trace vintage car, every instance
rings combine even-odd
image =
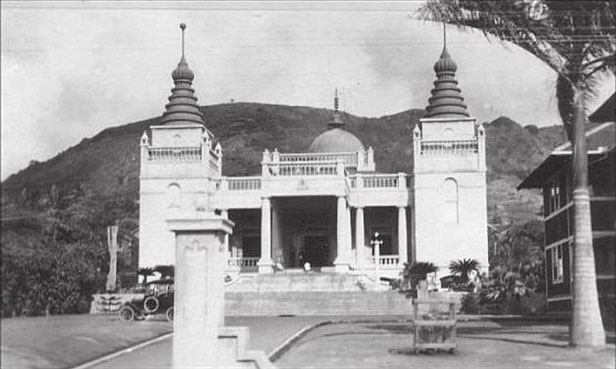
[[[119,316],[121,320],[126,321],[145,319],[146,315],[165,314],[168,321],[173,321],[174,313],[174,279],[165,279],[151,282],[146,284],[144,296],[124,303],[119,311]]]

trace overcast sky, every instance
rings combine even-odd
[[[161,115],[172,85],[170,74],[179,60],[181,49],[179,23],[186,22],[186,57],[196,76],[194,84],[200,105],[237,101],[309,106],[331,108],[334,88],[341,89],[341,107],[352,114],[375,117],[397,113],[409,108],[425,108],[434,77],[433,66],[442,49],[442,25],[412,19],[418,2],[368,3],[339,2],[335,3],[185,2],[23,2],[2,1],[1,37],[2,83],[2,179],[28,165],[30,160],[45,160],[106,128]],[[497,42],[489,42],[480,34],[458,30],[451,27],[448,31],[448,50],[458,65],[457,76],[471,113],[482,123],[506,115],[524,125],[533,124],[539,126],[559,124],[554,95],[555,75],[548,67],[514,45],[506,48]]]

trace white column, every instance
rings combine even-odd
[[[263,198],[261,208],[261,257],[258,263],[258,269],[259,273],[273,273],[273,263],[271,257],[271,200],[268,198]]]
[[[355,239],[356,243],[357,264],[360,268],[365,264],[365,260],[366,256],[365,253],[366,245],[365,247],[364,210],[361,206],[356,209],[355,225],[356,235]]]
[[[345,272],[349,270],[350,258],[350,245],[347,235],[348,231],[346,226],[348,223],[345,219],[347,216],[346,200],[344,196],[339,196],[337,200],[337,257],[334,263],[336,271]]]
[[[229,236],[230,235],[226,234],[224,239],[224,243],[225,249],[227,253],[231,252],[231,256],[235,256],[233,252],[232,253],[229,247]],[[228,210],[226,209],[221,209],[221,217],[228,220],[229,219],[228,214]]]
[[[346,210],[345,219],[345,240],[346,246],[344,247],[348,250],[349,254],[349,262],[353,259],[352,254],[352,230],[351,221],[352,223],[351,214],[351,208],[350,203]]]
[[[407,247],[408,247],[407,236],[407,224],[406,207],[398,207],[398,253],[400,262],[400,266],[402,266],[404,262],[408,262]]]

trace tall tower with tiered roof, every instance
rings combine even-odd
[[[488,266],[485,144],[484,130],[469,113],[456,78],[457,65],[450,55],[445,41],[442,54],[434,66],[436,77],[425,115],[414,129],[412,157],[413,171],[413,201],[412,242],[413,260],[431,262],[438,266],[440,277],[449,274],[448,267],[451,261],[468,258],[478,260],[484,271]]]
[[[185,24],[181,24],[182,36],[182,56],[172,75],[174,84],[163,114],[158,124],[151,126],[151,139],[145,131],[141,140],[140,193],[140,244],[139,267],[151,267],[162,264],[166,265],[175,264],[173,233],[167,229],[166,219],[176,213],[185,213],[203,208],[208,208],[214,180],[221,176],[222,156],[220,144],[213,146],[213,136],[205,126],[192,85],[195,75],[189,67],[184,54],[184,36]]]

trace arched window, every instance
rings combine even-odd
[[[454,223],[458,223],[459,219],[458,208],[458,185],[456,181],[452,178],[448,178],[444,180],[443,191],[443,195],[444,205],[443,218],[445,222]]]
[[[167,204],[169,208],[174,207],[180,207],[181,188],[179,184],[175,183],[172,183],[168,186],[167,191]]]

